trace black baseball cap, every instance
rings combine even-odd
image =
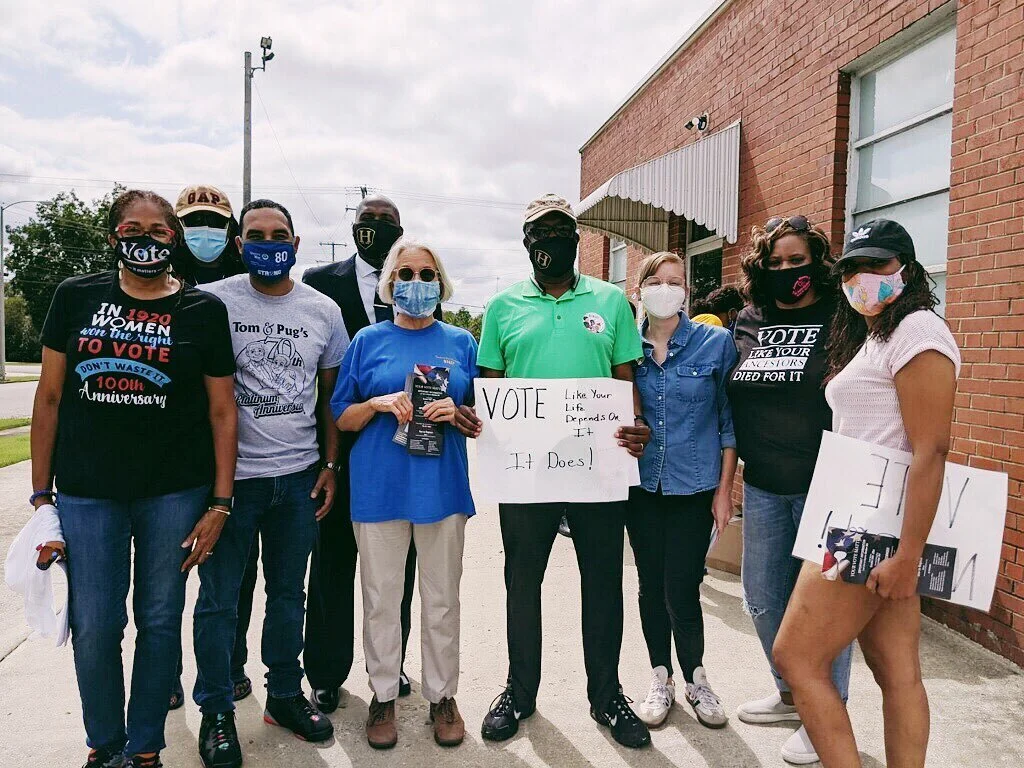
[[[852,258],[867,258],[879,261],[887,261],[898,257],[903,264],[917,260],[913,240],[904,227],[897,222],[886,219],[874,219],[857,226],[847,235],[842,256],[835,264],[832,270],[833,274],[840,274]]]

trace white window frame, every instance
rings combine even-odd
[[[688,313],[693,293],[692,286],[692,257],[698,256],[724,248],[724,238],[717,236],[712,236],[691,242],[692,227],[693,222],[687,219],[687,234],[685,253],[687,287],[686,308]]]
[[[608,281],[614,285],[625,291],[626,289],[625,285],[628,278],[628,242],[617,238],[609,238],[609,266]],[[616,255],[620,253],[622,256],[622,264],[623,268],[620,280],[613,280],[614,274],[613,266],[615,261]]]
[[[900,41],[898,45],[888,47],[880,57],[871,53],[862,58],[867,61],[860,65],[855,62],[848,71],[851,76],[851,93],[849,123],[849,140],[845,218],[847,231],[851,230],[855,216],[951,191],[949,185],[862,209],[856,207],[859,182],[859,150],[947,114],[951,114],[953,109],[952,100],[882,131],[865,137],[859,137],[861,88],[863,77],[876,71],[934,39],[956,29],[955,12],[950,12],[949,5],[935,15],[939,17],[922,32]],[[941,263],[924,267],[929,274],[946,274],[948,258]]]

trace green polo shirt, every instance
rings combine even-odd
[[[556,299],[540,290],[532,278],[512,286],[492,298],[485,311],[477,361],[479,366],[502,371],[511,378],[567,378],[610,377],[612,366],[638,360],[643,354],[635,320],[624,293],[616,287],[604,281],[581,274],[575,287]]]

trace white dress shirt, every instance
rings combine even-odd
[[[355,261],[355,268],[359,292],[370,324],[376,324],[376,313],[374,307],[374,299],[379,279],[379,270],[368,263],[360,256],[356,254]]]

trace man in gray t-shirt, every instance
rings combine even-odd
[[[265,720],[287,728],[306,741],[322,741],[334,734],[331,722],[311,705],[301,692],[305,571],[316,534],[316,522],[330,511],[336,486],[339,435],[330,413],[329,402],[349,339],[338,307],[328,298],[289,276],[299,239],[294,234],[289,213],[277,203],[261,199],[248,204],[239,215],[239,248],[249,273],[203,286],[226,304],[236,362],[235,396],[238,407],[238,454],[233,504],[212,556],[200,568],[202,584],[195,614],[195,647],[199,673],[193,696],[203,713],[198,747],[204,764],[235,768],[242,763],[234,721],[231,667],[239,589],[256,533],[260,534],[267,598],[262,645],[268,692]]]

